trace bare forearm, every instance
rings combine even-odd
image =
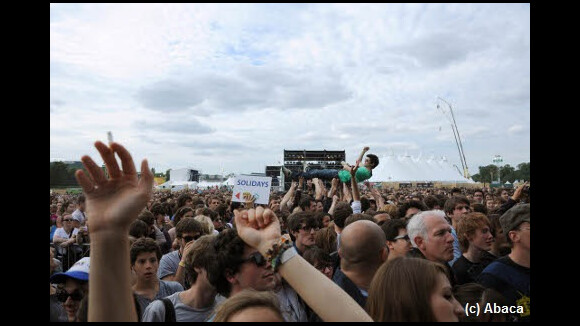
[[[336,204],[337,201],[335,200],[334,199],[328,211],[329,214],[333,216]]]
[[[366,152],[367,151],[365,147],[361,152],[359,156],[358,157],[356,162],[362,162],[362,157],[363,159],[364,155]]]
[[[185,268],[182,268],[184,267],[178,265],[178,269],[177,269],[176,273],[173,278],[173,281],[179,282],[185,288],[184,280],[185,272]]]
[[[284,196],[281,201],[280,205],[281,207],[285,206],[290,199],[292,197],[295,190],[294,184],[293,183],[289,190]]]
[[[372,320],[359,304],[353,299],[337,285],[307,262],[301,256],[297,255],[279,267],[279,272],[292,287],[316,313],[324,322],[337,322],[341,321],[358,322],[372,322]]]
[[[128,230],[116,230],[91,234],[91,260],[90,271],[91,279],[89,283],[89,299],[88,322],[96,322],[124,321],[137,322],[137,315],[132,295],[131,284],[129,249],[129,240],[127,236]]]
[[[360,201],[360,195],[357,182],[356,183],[356,179],[354,175],[352,175],[351,178],[351,183],[353,200],[356,201]]]

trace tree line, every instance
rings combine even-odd
[[[486,183],[490,183],[499,179],[501,184],[502,184],[508,181],[512,184],[515,180],[524,181],[530,181],[530,162],[525,163],[521,163],[517,165],[517,169],[507,164],[503,166],[499,167],[493,164],[485,166],[479,166],[479,173],[472,176],[472,179],[476,182]]]
[[[63,163],[65,162],[58,161],[54,162],[50,162],[50,188],[57,188],[80,187],[80,186],[77,182],[74,174],[77,169],[82,169],[86,173],[84,167],[81,162]],[[152,171],[155,177],[165,177],[164,173],[155,173],[155,169],[151,168]],[[103,165],[102,169],[106,172],[106,169]]]

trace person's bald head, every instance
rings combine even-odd
[[[360,220],[352,223],[345,227],[341,235],[339,253],[341,260],[341,269],[345,270],[360,269],[371,269],[380,265],[386,258],[386,238],[384,233],[380,227],[375,223],[367,220]]]

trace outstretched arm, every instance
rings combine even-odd
[[[311,180],[314,185],[315,189],[315,200],[321,200],[323,195],[323,191],[322,189],[318,178],[315,178]]]
[[[357,162],[357,164],[353,167],[352,167],[350,171],[351,177],[351,184],[353,199],[353,201],[360,201],[360,195],[358,186],[355,175],[359,167]]]
[[[278,272],[306,302],[316,313],[323,320],[327,322],[347,321],[372,322],[370,316],[345,292],[332,281],[297,254],[278,267]],[[245,243],[256,249],[266,257],[268,251],[280,238],[281,234],[279,221],[277,217],[272,211],[259,207],[255,210],[249,210],[236,213],[235,218],[238,233]]]
[[[297,186],[297,182],[296,181],[292,181],[291,184],[291,186],[288,191],[284,196],[281,201],[280,206],[281,210],[289,210],[287,204],[294,193]]]
[[[356,161],[356,164],[359,165],[362,161],[362,159],[364,155],[370,148],[368,147],[364,147]]]
[[[119,144],[114,142],[108,146],[98,140],[95,145],[105,163],[109,175],[108,179],[102,170],[90,157],[85,155],[81,159],[84,166],[88,172],[89,177],[81,170],[77,170],[75,175],[86,197],[86,209],[91,212],[90,234],[91,242],[88,321],[138,321],[130,282],[130,267],[128,230],[131,223],[146,205],[152,194],[153,176],[145,159],[141,165],[141,178],[138,179],[133,159],[127,150]],[[121,159],[122,171],[118,165],[115,154]]]

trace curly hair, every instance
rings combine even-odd
[[[155,252],[158,262],[162,256],[160,248],[156,241],[150,238],[144,237],[136,240],[131,246],[130,253],[131,265],[134,265],[139,254],[146,253]]]
[[[239,272],[241,266],[244,261],[243,256],[246,244],[239,236],[236,229],[226,229],[218,234],[214,242],[214,248],[216,256],[215,262],[208,271],[208,280],[216,289],[219,294],[228,298],[231,292],[232,286],[226,278],[226,274],[233,275]]]
[[[201,234],[208,234],[204,232],[204,230],[203,225],[198,221],[191,217],[185,217],[180,220],[180,222],[175,226],[176,232],[176,236],[177,238],[181,238],[184,232],[185,233],[193,233],[198,232]]]

